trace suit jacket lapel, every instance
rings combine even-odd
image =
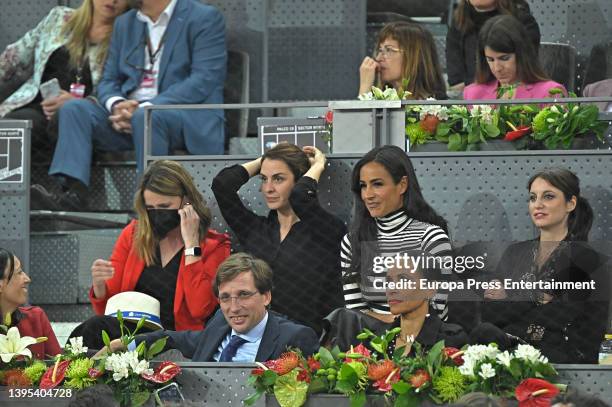
[[[160,64],[160,70],[158,76],[158,87],[162,82],[175,44],[179,37],[184,26],[184,22],[188,14],[188,2],[182,0],[178,0],[169,23],[166,29],[164,43],[164,50],[163,48]],[[159,92],[163,91],[160,87]]]
[[[146,24],[136,18],[136,14],[134,14],[133,22],[131,29],[129,44],[129,50],[125,53],[127,62],[129,63],[129,68],[136,73],[136,82],[139,83],[142,73],[134,67],[144,67],[144,54],[145,28]]]
[[[278,321],[277,317],[270,312],[268,312],[268,320],[264,332],[256,357],[256,361],[265,361],[271,359],[274,354],[278,345],[278,338],[280,334],[280,330]]]

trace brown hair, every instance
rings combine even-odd
[[[213,285],[213,292],[217,298],[219,295],[219,288],[222,283],[232,280],[242,273],[247,272],[252,273],[256,287],[259,293],[263,294],[272,290],[273,286],[272,279],[273,274],[271,269],[267,263],[260,259],[256,258],[249,254],[240,252],[231,255],[219,265],[217,271]]]
[[[296,182],[307,172],[310,167],[310,162],[307,155],[296,145],[287,143],[280,143],[263,154],[261,163],[266,159],[283,161],[289,168],[294,176],[294,182]]]
[[[455,25],[459,31],[465,34],[475,29],[475,26],[473,18],[473,14],[477,12],[468,0],[460,0],[454,12],[454,21]],[[522,0],[514,1],[516,0],[497,0],[496,8],[500,14],[507,14],[516,15],[518,2],[522,6],[524,5],[528,11],[528,5]]]
[[[387,39],[392,39],[398,42],[402,56],[402,79],[408,80],[407,90],[411,92],[414,99],[424,99],[445,93],[445,84],[442,74],[435,43],[432,34],[420,25],[413,23],[401,21],[388,23],[379,31],[375,53],[379,46]],[[385,84],[378,83],[380,87]]]
[[[495,79],[493,74],[490,69],[485,56],[485,48],[488,47],[497,52],[504,53],[514,53],[516,57],[517,76],[520,81],[524,83],[534,83],[549,80],[549,78],[544,71],[540,64],[537,51],[533,44],[528,38],[528,34],[523,24],[513,16],[509,15],[500,15],[491,18],[484,24],[479,33],[478,48],[475,79],[477,83],[487,83]]]
[[[166,160],[160,160],[153,163],[145,172],[135,196],[134,207],[138,217],[138,222],[134,239],[134,247],[140,258],[144,260],[147,265],[151,265],[156,259],[156,248],[158,241],[152,230],[144,200],[144,191],[148,190],[161,195],[186,197],[200,218],[200,240],[205,236],[212,220],[210,210],[206,205],[205,201],[195,185],[190,174],[177,162]]]

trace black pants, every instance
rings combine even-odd
[[[70,335],[70,338],[82,336],[83,338],[83,345],[88,347],[91,350],[97,350],[101,349],[105,346],[102,339],[102,331],[106,331],[111,340],[120,338],[121,335],[119,323],[117,318],[103,315],[97,315],[90,318],[75,328]],[[124,320],[124,326],[133,332],[136,327],[136,322],[128,321]],[[152,332],[152,329],[143,326],[137,333],[141,333]]]

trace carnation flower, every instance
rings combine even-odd
[[[433,388],[437,393],[441,400],[445,402],[454,402],[465,393],[466,387],[466,379],[464,375],[462,375],[458,368],[453,366],[441,366],[438,374],[433,381]]]
[[[481,365],[481,371],[479,372],[479,376],[486,380],[486,379],[494,377],[496,374],[495,370],[491,364],[489,363],[485,363]]]

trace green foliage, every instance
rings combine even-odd
[[[38,383],[41,377],[48,367],[46,365],[43,361],[35,360],[32,364],[24,369],[24,374],[30,381],[34,385]]]
[[[72,361],[69,366],[66,372],[66,379],[64,383],[65,386],[76,389],[82,389],[95,385],[96,379],[89,377],[89,369],[94,366],[94,361],[88,358],[81,358]]]
[[[457,367],[453,366],[442,366],[439,371],[437,376],[433,380],[433,388],[440,400],[444,402],[454,402],[466,392],[467,386],[467,377],[460,373]]]

